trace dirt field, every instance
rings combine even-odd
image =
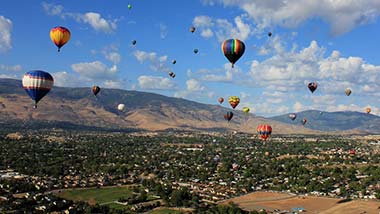
[[[380,201],[375,201],[371,200],[367,201],[360,200],[356,200],[344,203],[337,203],[341,199],[323,197],[305,196],[306,197],[283,193],[266,192],[257,192],[228,200],[221,202],[222,203],[228,203],[232,201],[237,204],[242,208],[250,211],[263,209],[272,211],[276,209],[282,210],[286,210],[291,211],[292,208],[297,207],[302,207],[306,209],[307,213],[330,214],[358,214],[362,213],[379,214],[380,209],[377,208],[380,206]]]

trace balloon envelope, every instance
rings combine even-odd
[[[197,54],[199,50],[198,49],[194,49],[194,53]]]
[[[371,112],[371,108],[367,107],[366,109],[366,113],[370,113]]]
[[[59,26],[52,29],[51,29],[50,33],[50,37],[53,42],[58,48],[58,52],[60,51],[61,47],[65,45],[70,39],[71,35],[70,31],[66,28],[61,26]]]
[[[125,109],[125,105],[123,104],[119,104],[117,108],[118,108],[119,111],[123,111]]]
[[[189,30],[190,30],[191,33],[194,33],[196,29],[194,26],[191,26]]]
[[[25,73],[23,77],[22,82],[23,87],[29,96],[34,100],[35,104],[35,108],[37,107],[37,103],[50,91],[53,86],[54,82],[53,78],[49,73],[39,70],[34,70],[26,73]]]
[[[291,113],[291,115],[290,113],[288,117],[292,120],[294,121],[296,119],[297,115],[295,113]]]
[[[221,98],[218,98],[218,101],[221,105],[224,101],[224,98],[223,97],[219,97]]]
[[[260,125],[257,127],[257,131],[261,138],[261,139],[265,140],[271,135],[272,131],[272,127],[269,125]]]
[[[302,123],[304,126],[307,122],[307,119],[305,118],[303,118]]]
[[[308,85],[309,90],[313,93],[317,88],[317,83],[315,82],[310,82]]]
[[[131,44],[132,42],[132,45],[136,45],[137,41],[136,40],[132,40]]]
[[[232,112],[228,112],[224,115],[224,119],[228,121],[230,121],[233,117],[234,114]]]
[[[249,107],[243,107],[242,111],[245,113],[249,113],[250,110]]]
[[[241,41],[237,39],[228,39],[223,42],[221,47],[224,55],[229,60],[232,65],[233,68],[234,66],[234,65],[241,57],[244,54],[245,50],[245,44]]]
[[[351,92],[352,93],[351,89],[347,88],[346,90],[345,88],[345,94],[348,96],[350,96]]]
[[[233,109],[237,108],[236,107],[240,102],[240,98],[236,96],[230,96],[228,101],[229,101],[230,104]]]
[[[96,96],[100,91],[100,87],[98,86],[93,86],[92,89],[93,94]]]

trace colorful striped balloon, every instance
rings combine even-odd
[[[260,125],[257,127],[257,131],[261,138],[261,139],[265,140],[271,135],[272,131],[272,127],[269,125]]]
[[[35,103],[34,107],[37,108],[37,103],[50,91],[53,86],[54,82],[53,77],[48,73],[43,71],[37,70],[33,70],[35,71],[30,71],[24,74],[22,81],[23,88],[24,88],[27,93],[32,99]]]
[[[221,47],[224,54],[227,59],[231,62],[232,66],[233,68],[234,66],[234,65],[241,57],[244,54],[245,50],[245,44],[241,41],[237,39],[228,39],[223,42]]]
[[[71,35],[70,31],[66,28],[61,26],[59,26],[52,29],[51,29],[50,33],[50,37],[53,42],[58,48],[58,52],[59,52],[61,47],[65,45],[70,39]]]

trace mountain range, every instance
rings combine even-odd
[[[324,134],[328,133],[335,134],[347,134],[367,132],[372,133],[380,133],[380,118],[374,115],[352,112],[324,112],[321,116],[319,111],[309,111],[299,112],[297,120],[291,121],[287,114],[269,118],[261,117],[224,107],[218,104],[204,104],[180,98],[169,97],[153,93],[115,89],[102,89],[96,98],[89,88],[76,88],[54,87],[47,96],[40,101],[37,109],[33,109],[33,103],[22,88],[21,81],[10,79],[0,79],[0,119],[2,126],[32,126],[37,123],[39,127],[57,127],[62,128],[69,127],[73,128],[84,127],[95,129],[108,129],[121,130],[125,129],[158,131],[171,130],[184,130],[193,131],[198,130],[223,132],[233,130],[250,133],[256,133],[256,127],[260,124],[270,124],[275,134]],[[234,116],[231,122],[225,122],[223,115],[229,111],[233,111]],[[125,110],[121,112],[117,110],[117,105],[121,103],[125,104]],[[304,117],[308,118],[308,122],[304,127],[298,120]]]

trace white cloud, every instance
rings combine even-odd
[[[211,5],[222,4],[225,6],[237,6],[247,13],[257,25],[257,30],[262,31],[263,29],[272,27],[276,25],[281,27],[294,28],[307,20],[318,17],[331,25],[331,32],[335,35],[343,34],[351,30],[360,25],[366,24],[375,21],[380,14],[380,1],[376,0],[322,0],[318,1],[302,0],[286,0],[282,1],[274,0],[268,0],[264,1],[260,0],[200,0],[205,4]]]
[[[9,51],[12,47],[12,40],[11,36],[12,28],[12,22],[11,20],[4,17],[5,16],[0,16],[0,52],[5,52]]]
[[[186,81],[187,89],[189,91],[204,91],[206,89],[205,86],[202,85],[198,80],[194,79],[190,79]]]
[[[54,84],[55,86],[64,87],[72,87],[83,86],[83,83],[80,78],[77,77],[79,76],[72,75],[72,74],[65,71],[60,71],[62,72],[56,72],[52,73],[52,75],[54,79]]]
[[[110,33],[116,30],[117,26],[117,20],[107,20],[102,17],[101,14],[93,12],[89,12],[81,14],[81,13],[64,12],[64,7],[61,5],[56,5],[51,3],[42,2],[42,6],[46,14],[52,16],[58,16],[62,19],[71,18],[80,23],[85,23],[90,25],[94,30],[99,31],[106,33]]]
[[[203,16],[196,16],[193,20],[193,25],[201,32],[201,36],[205,38],[209,38],[214,36],[215,34],[219,42],[220,42],[226,39],[235,38],[242,40],[246,40],[250,36],[252,32],[251,30],[251,26],[242,20],[248,18],[245,16],[237,16],[234,20],[234,24],[225,19],[214,19],[208,16],[201,15]]]
[[[86,62],[74,64],[71,67],[74,71],[85,77],[93,79],[102,79],[109,78],[113,76],[117,73],[118,70],[116,65],[113,65],[113,66],[109,68],[103,63],[99,61],[96,61],[92,62]]]
[[[150,69],[154,71],[156,71],[169,72],[170,70],[167,66],[166,64],[168,59],[168,56],[166,55],[162,56],[158,56],[157,53],[153,52],[147,52],[138,50],[134,52],[135,59],[136,58],[140,63],[144,63],[145,61],[149,61],[150,63]]]
[[[13,71],[18,72],[22,70],[22,69],[21,65],[14,65],[12,66],[0,64],[0,71]]]
[[[107,88],[120,89],[124,88],[124,86],[122,82],[118,80],[106,80],[105,82],[104,80],[103,86]]]
[[[166,38],[168,33],[167,26],[165,24],[161,23],[160,24],[159,26],[160,30],[160,37],[161,39],[165,39]]]
[[[141,76],[138,79],[139,88],[147,90],[171,90],[176,88],[177,87],[175,83],[171,79],[167,78],[160,77],[156,76],[143,76],[145,75]]]
[[[114,63],[115,64],[116,64],[120,63],[121,59],[121,55],[117,52],[109,52],[105,54],[106,59]]]
[[[0,78],[14,79],[18,79],[20,78],[16,75],[2,74],[0,74]]]

